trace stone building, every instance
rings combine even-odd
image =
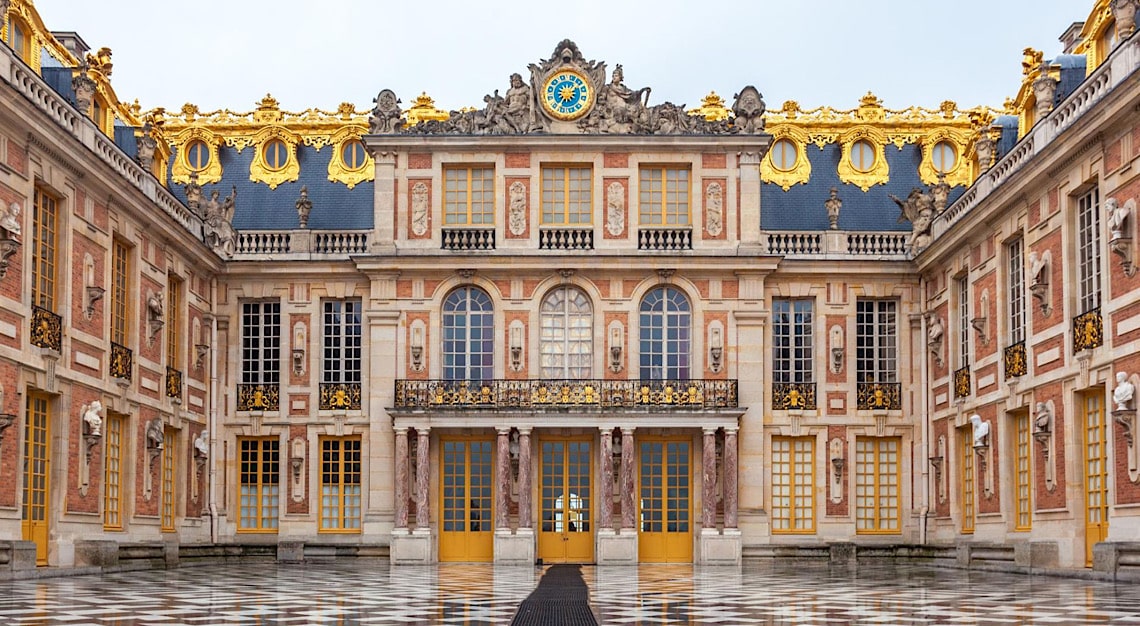
[[[853,109],[803,109],[792,100],[770,111],[757,88],[744,85],[729,101],[711,92],[697,108],[650,101],[650,89],[626,87],[623,66],[588,59],[570,39],[483,98],[483,107],[442,112],[425,93],[406,107],[386,88],[368,109],[286,111],[269,94],[251,111],[148,110],[123,103],[111,88],[111,51],[92,52],[76,33],[49,32],[29,0],[10,0],[0,36],[0,202],[0,554],[11,564],[127,566],[244,553],[292,559],[341,554],[387,555],[393,562],[731,562],[783,553],[826,554],[835,543],[883,553],[1073,568],[1114,569],[1139,532],[1140,456],[1135,447],[1140,295],[1135,263],[1140,42],[1131,37],[1136,0],[1097,1],[1088,19],[1065,33],[1066,52],[1051,60],[1027,48],[1022,85],[1004,107],[888,108],[870,92]]]

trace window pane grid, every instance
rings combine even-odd
[[[321,478],[321,507],[320,530],[325,531],[360,532],[361,514],[361,440],[357,438],[322,438],[320,442],[322,454]]]
[[[813,300],[773,300],[773,383],[809,383],[813,381]]]
[[[175,491],[174,487],[175,455],[175,433],[168,429],[164,434],[164,438],[162,454],[161,481],[160,523],[162,532],[173,532],[175,528]]]
[[[1101,281],[1099,191],[1095,187],[1078,199],[1078,289],[1080,308],[1079,313],[1087,312],[1100,306],[1100,285]]]
[[[968,277],[964,276],[955,280],[957,294],[958,318],[959,367],[965,367],[970,363],[969,308],[969,286]]]
[[[247,302],[243,304],[242,325],[242,383],[247,384],[256,384],[275,385],[279,382],[280,338],[280,302]]]
[[[859,382],[874,383],[896,383],[897,371],[897,323],[896,302],[892,300],[858,300],[857,305],[857,316],[856,323],[857,343],[856,350],[857,378]]]
[[[1104,406],[1102,396],[1097,393],[1090,393],[1083,396],[1083,408],[1085,420],[1085,437],[1086,523],[1090,525],[1100,525],[1108,522],[1108,464]]]
[[[592,375],[592,343],[593,335],[591,303],[582,291],[571,287],[553,290],[543,302],[541,310],[541,331],[540,344],[543,379],[585,379]]]
[[[254,439],[244,438],[239,440],[240,454],[240,505],[239,530],[252,531],[274,531],[278,529],[280,468],[279,461],[279,439]]]
[[[489,225],[494,223],[494,168],[446,168],[444,174],[444,225]]]
[[[178,369],[180,350],[179,332],[181,303],[182,296],[181,291],[182,282],[174,276],[168,276],[168,300],[166,310],[167,319],[165,325],[167,344],[167,366]]]
[[[362,328],[361,324],[362,304],[360,300],[324,301],[324,336],[322,381],[326,383],[360,383],[362,366]]]
[[[680,168],[641,168],[640,173],[639,192],[640,196],[639,209],[639,224],[643,226],[686,226],[690,224],[689,201],[690,186],[689,181],[689,170]]]
[[[542,170],[543,183],[542,196],[542,225],[563,225],[570,226],[592,224],[592,181],[590,168],[574,167],[547,167]]]
[[[772,443],[772,495],[773,533],[814,533],[814,441],[809,438],[795,438],[775,437]]]
[[[643,300],[640,307],[640,376],[647,380],[683,380],[689,378],[690,338],[691,317],[689,300],[684,294],[670,287],[653,289]]]
[[[972,431],[968,428],[960,430],[960,448],[962,453],[961,460],[962,526],[962,533],[973,533],[975,528],[976,498],[976,484],[975,457],[976,453],[973,447]]]
[[[54,312],[54,304],[57,263],[57,245],[58,211],[57,202],[55,198],[37,188],[34,192],[32,268],[32,304]]]
[[[117,239],[113,242],[112,274],[111,303],[111,340],[126,347],[128,340],[128,298],[130,269],[129,264],[129,248],[121,241]]]
[[[488,380],[493,378],[493,364],[494,348],[493,305],[488,295],[481,289],[474,287],[463,287],[452,292],[444,302],[442,321],[443,341],[443,378],[447,380]]]
[[[121,470],[122,458],[122,438],[124,417],[116,415],[108,415],[104,427],[104,528],[108,530],[122,530],[121,505],[122,474]]]
[[[1019,238],[1008,245],[1008,264],[1009,287],[1008,293],[1010,340],[1011,345],[1025,341],[1026,318],[1024,272],[1024,241]]]
[[[1031,459],[1030,455],[1031,445],[1030,419],[1028,412],[1022,412],[1015,417],[1017,437],[1016,442],[1016,514],[1015,531],[1027,531],[1031,529]]]
[[[856,441],[855,487],[856,491],[856,533],[872,533],[897,534],[901,532],[901,500],[899,485],[899,458],[900,440],[896,438],[859,437]]]

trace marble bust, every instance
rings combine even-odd
[[[988,435],[990,430],[990,426],[988,422],[983,421],[979,415],[975,414],[968,417],[972,427],[973,443],[974,447],[982,447],[988,445]]]

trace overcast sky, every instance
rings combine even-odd
[[[197,0],[190,2],[143,0],[35,0],[49,29],[77,31],[93,49],[108,45],[113,51],[113,84],[122,100],[139,99],[144,109],[160,106],[176,110],[189,101],[206,111],[222,107],[247,112],[269,91],[286,110],[333,109],[344,100],[366,109],[381,88],[392,88],[407,105],[424,90],[444,109],[481,105],[483,94],[508,89],[508,75],[549,56],[560,39],[572,38],[587,58],[623,64],[628,87],[651,86],[651,104],[669,101],[694,107],[710,89],[729,99],[745,84],[757,85],[771,109],[792,98],[805,108],[826,105],[852,109],[869,89],[889,107],[934,106],[949,98],[964,108],[982,104],[999,107],[1020,85],[1022,49],[1028,45],[1044,51],[1046,59],[1062,52],[1057,38],[1071,23],[1086,19],[1094,0],[746,0],[739,2],[580,0],[573,2],[467,0]]]

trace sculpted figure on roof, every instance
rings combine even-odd
[[[212,249],[228,258],[233,256],[237,243],[237,235],[232,226],[232,220],[235,207],[236,193],[236,186],[234,186],[231,195],[226,197],[223,202],[219,203],[218,198],[220,194],[217,189],[212,190],[210,199],[206,204],[204,217],[205,241]]]
[[[900,208],[901,212],[897,222],[901,223],[908,220],[912,225],[912,234],[908,241],[908,247],[914,255],[929,245],[931,240],[930,229],[935,213],[933,195],[925,193],[920,189],[914,187],[905,201],[891,194],[888,195]]]
[[[758,134],[764,131],[765,125],[763,117],[766,110],[766,106],[760,93],[754,86],[748,85],[740,93],[735,95],[735,101],[732,108],[735,117],[734,126],[740,132],[747,134]]]
[[[399,131],[403,124],[399,107],[400,101],[391,89],[383,89],[373,101],[375,105],[371,112],[369,119],[370,133],[375,134],[393,134]]]

